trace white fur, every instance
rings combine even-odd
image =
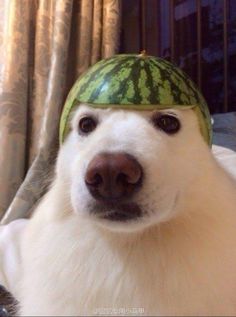
[[[164,110],[174,114],[180,119],[181,129],[177,134],[170,136],[157,129],[150,122],[152,111],[140,112],[108,109],[102,110],[81,106],[75,113],[72,124],[73,129],[60,150],[56,170],[56,176],[51,188],[37,209],[25,233],[23,246],[22,281],[17,296],[21,303],[20,315],[68,315],[117,314],[170,315],[236,315],[236,187],[234,181],[218,164],[201,136],[196,116],[192,110]],[[99,220],[88,212],[92,208],[96,208],[96,203],[89,193],[84,182],[85,169],[96,154],[105,151],[113,152],[123,151],[135,156],[143,167],[144,173],[143,186],[133,199],[143,209],[144,217],[131,223],[112,223]],[[86,113],[96,116],[99,123],[95,131],[87,136],[79,136],[77,129],[79,118]]]

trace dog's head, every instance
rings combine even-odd
[[[95,109],[82,104],[73,115],[72,124],[72,130],[60,150],[57,167],[57,177],[68,186],[70,197],[74,212],[112,230],[135,231],[168,220],[180,212],[182,202],[190,185],[194,183],[204,163],[205,158],[204,153],[210,152],[200,133],[199,126],[195,113],[191,110],[177,110],[173,109],[156,111],[136,111],[116,109]]]

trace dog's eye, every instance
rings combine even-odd
[[[162,130],[168,134],[173,134],[178,132],[180,128],[180,121],[174,116],[166,114],[159,114],[159,115],[153,118],[153,120],[152,120],[154,125]]]
[[[88,134],[94,130],[96,128],[97,124],[96,120],[94,118],[90,117],[84,117],[80,119],[79,124],[79,132],[82,134]]]

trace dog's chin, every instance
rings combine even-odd
[[[139,205],[133,202],[120,203],[112,202],[107,203],[103,202],[95,202],[89,206],[89,216],[99,225],[114,231],[124,231],[129,232],[139,230],[137,229],[141,227],[144,220],[144,213]]]

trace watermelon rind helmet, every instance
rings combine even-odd
[[[197,115],[200,131],[204,139],[210,147],[212,143],[212,130],[211,119],[207,104],[204,98],[192,80],[180,69],[171,63],[161,58],[147,55],[145,53],[137,54],[119,54],[107,59],[104,59],[95,64],[79,77],[73,86],[66,100],[63,110],[60,122],[60,143],[62,144],[70,130],[70,119],[72,111],[76,109],[81,104],[87,104],[92,107],[99,108],[108,108],[110,107],[122,109],[147,110],[159,110],[171,108],[182,109],[193,109]]]

